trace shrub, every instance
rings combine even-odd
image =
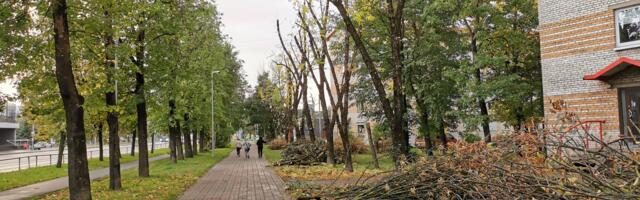
[[[285,148],[287,144],[287,141],[281,138],[278,138],[274,139],[268,143],[268,147],[273,150],[280,150]]]

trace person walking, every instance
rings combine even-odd
[[[261,136],[260,136],[257,141],[256,143],[258,151],[258,154],[259,158],[262,158],[263,150],[263,146],[265,142],[262,138]]]
[[[242,149],[242,145],[243,145],[242,141],[238,139],[236,139],[236,149],[237,157],[240,157],[240,150]]]
[[[250,158],[249,154],[251,146],[251,142],[250,144],[249,140],[246,140],[243,145],[244,147],[246,158]]]

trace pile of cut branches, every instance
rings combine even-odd
[[[281,153],[282,159],[273,165],[317,165],[325,162],[327,157],[326,154],[325,142],[319,140],[315,142],[301,141],[297,141],[287,145],[285,149]]]
[[[444,155],[425,158],[378,183],[326,189],[320,193],[324,198],[347,199],[640,199],[640,166],[637,153],[625,152],[602,143],[603,147],[597,150],[581,148],[575,145],[544,143],[539,134],[521,134],[498,138],[495,143],[487,144],[480,142],[471,144],[462,142],[454,144]],[[559,157],[546,155],[545,148],[554,145],[563,145],[555,148],[573,149],[572,154]]]

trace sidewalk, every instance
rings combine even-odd
[[[25,199],[41,195],[48,193],[57,191],[68,187],[68,176],[59,178],[34,184],[12,189],[0,192],[0,197],[4,200]],[[109,177],[109,168],[102,168],[100,169],[90,171],[90,179],[92,180],[103,177]],[[137,167],[138,165],[138,160],[122,164],[121,165],[121,170],[124,170]],[[170,155],[163,155],[149,158],[149,162],[155,161],[168,158]]]
[[[244,152],[241,153],[241,157],[237,157],[234,150],[226,159],[217,164],[212,168],[183,194],[180,199],[186,200],[199,199],[219,199],[223,200],[242,199],[252,200],[263,199],[289,199],[285,189],[284,182],[279,178],[271,168],[267,167],[269,163],[264,159],[258,159],[257,152],[257,148],[254,144],[250,152],[251,158],[248,159],[244,157]]]

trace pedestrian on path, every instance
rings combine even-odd
[[[236,149],[237,157],[240,157],[240,151],[242,147],[242,145],[243,145],[241,140],[237,139],[236,140]]]
[[[246,158],[250,158],[249,154],[251,146],[251,142],[250,144],[249,140],[245,140],[244,144],[243,144],[245,152]]]
[[[262,138],[261,136],[260,136],[257,141],[256,143],[258,150],[258,154],[259,158],[262,158],[263,150],[263,146],[265,142]]]

